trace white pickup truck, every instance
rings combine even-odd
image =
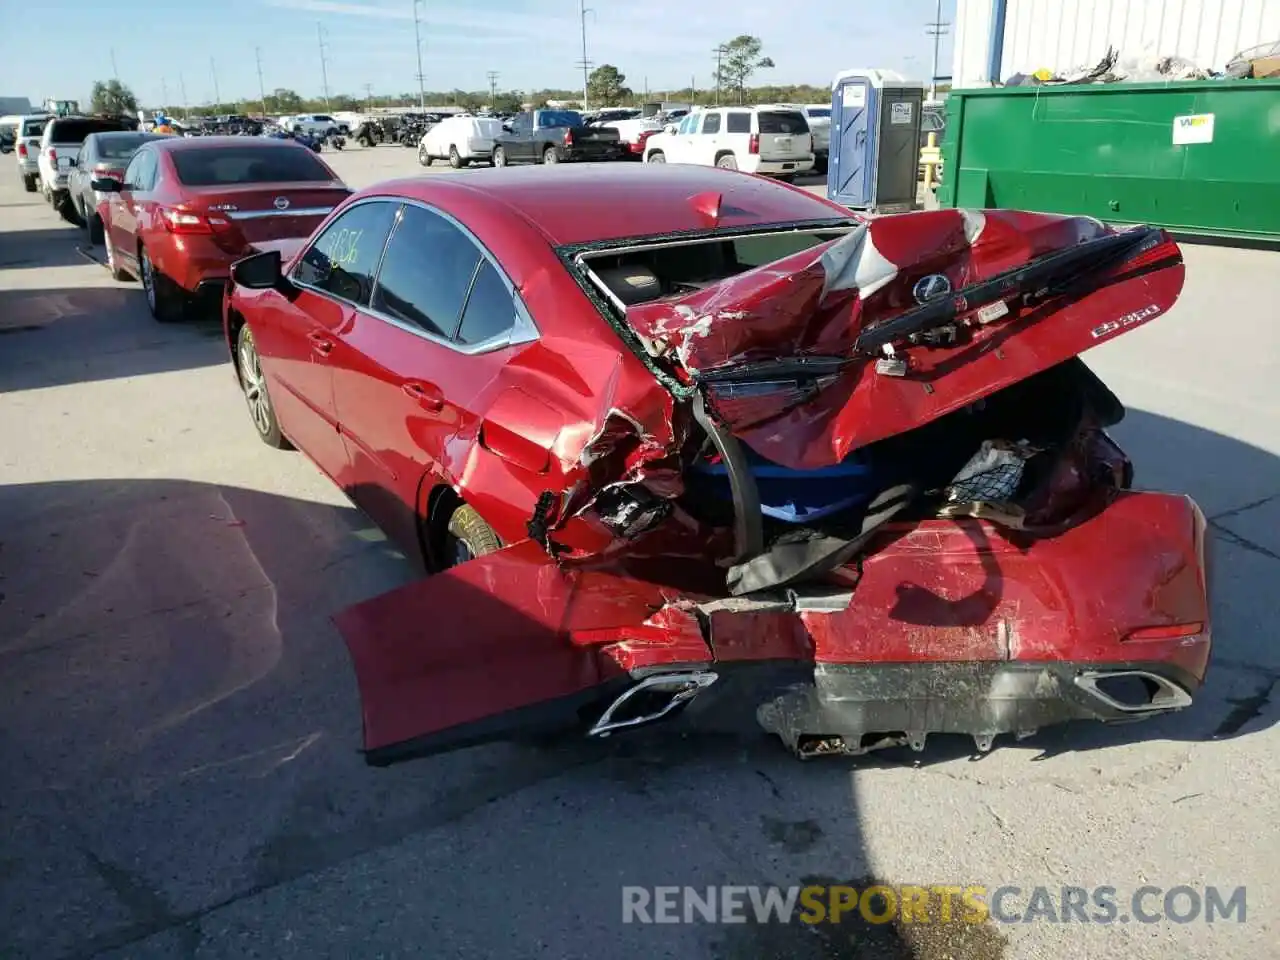
[[[303,114],[284,118],[280,124],[293,133],[304,133],[318,137],[327,137],[331,135],[340,133],[345,135],[349,134],[349,126],[327,114]]]

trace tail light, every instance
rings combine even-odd
[[[574,142],[573,133],[571,129],[566,129],[563,139],[564,146],[569,147],[573,146]]]
[[[57,160],[57,156],[56,149],[51,146],[48,151],[48,157],[50,162],[56,164]]]
[[[123,175],[122,171],[111,168],[105,164],[99,164],[94,167],[93,171],[95,178],[108,178],[123,183]]]
[[[19,143],[17,147],[17,154],[20,159],[27,159],[28,155],[28,149],[26,143]]]
[[[171,233],[184,235],[203,234],[211,234],[216,230],[229,226],[229,221],[224,217],[171,208],[160,208],[160,214],[166,227]]]
[[[750,135],[748,152],[753,155],[758,155],[760,152],[760,145],[759,134],[753,134]]]

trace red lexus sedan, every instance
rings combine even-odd
[[[1184,284],[1181,252],[1166,233],[1145,227],[1117,231],[1090,219],[1004,211],[938,211],[862,220],[816,196],[763,178],[697,166],[564,166],[548,170],[504,170],[382,183],[345,200],[309,239],[267,243],[234,266],[224,309],[226,341],[257,432],[271,446],[297,445],[393,538],[426,561],[434,575],[338,615],[361,686],[367,756],[373,764],[546,727],[597,737],[656,722],[709,724],[744,713],[800,755],[853,754],[895,743],[923,750],[928,733],[968,733],[983,752],[996,737],[1075,719],[1128,720],[1185,707],[1205,677],[1210,649],[1204,517],[1187,496],[1131,490],[1132,465],[1105,432],[1125,410],[1077,355],[1169,311]]]
[[[249,252],[249,243],[285,237],[306,237],[350,191],[327,165],[309,149],[291,141],[246,137],[163,138],[145,143],[132,157],[121,179],[102,176],[92,180],[92,189],[107,195],[98,207],[110,271],[117,280],[136,276],[142,281],[150,310],[158,321],[180,320],[191,297],[211,291],[218,294],[228,279],[230,263]]]

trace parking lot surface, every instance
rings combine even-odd
[[[1136,462],[1139,485],[1191,493],[1212,519],[1216,652],[1207,687],[1187,713],[1110,729],[1085,724],[1004,743],[975,763],[969,741],[933,737],[925,753],[800,763],[754,730],[733,739],[667,740],[657,733],[601,746],[483,747],[381,770],[363,765],[355,679],[330,615],[416,574],[300,454],[271,451],[255,439],[214,322],[155,325],[137,284],[118,283],[76,251],[82,235],[7,175],[0,179],[0,815],[0,956],[37,958],[312,957],[1077,958],[1278,957],[1280,656],[1274,625],[1280,569],[1280,253],[1188,245],[1187,287],[1175,312],[1088,355],[1131,412],[1114,433]],[[622,885],[870,883],[1111,887],[1246,886],[1245,922],[1048,922],[922,928],[622,923]],[[391,146],[326,155],[353,186],[421,171],[411,150]]]

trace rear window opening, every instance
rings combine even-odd
[[[102,119],[55,119],[50,134],[51,143],[60,144],[82,143],[90,134],[131,130],[131,128],[126,122]]]
[[[673,296],[683,296],[730,277],[840,238],[854,226],[817,230],[792,230],[651,246],[614,253],[606,252],[583,254],[581,260],[592,283],[606,295],[621,319],[627,307]]]
[[[798,111],[759,111],[757,115],[758,129],[759,134],[790,135],[806,134],[810,132],[809,126],[804,114]]]
[[[196,187],[262,183],[308,182],[329,182],[335,179],[333,173],[318,160],[310,150],[303,147],[263,145],[249,147],[201,148],[175,151],[171,154],[179,182],[185,185]]]

